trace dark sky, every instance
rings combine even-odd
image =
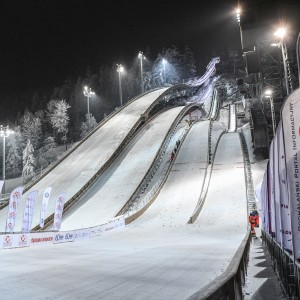
[[[198,60],[208,62],[213,50],[219,51],[226,48],[230,45],[237,47],[239,42],[239,34],[233,11],[237,4],[237,0],[216,0],[212,1],[194,0],[181,0],[177,1],[161,0],[106,0],[0,0],[0,31],[1,35],[0,54],[0,91],[14,90],[19,91],[59,85],[69,76],[75,78],[85,73],[88,64],[95,73],[101,65],[111,65],[113,61],[125,64],[130,64],[140,50],[145,51],[148,45],[153,54],[153,59],[164,48],[174,45],[182,48],[188,44]],[[268,9],[266,4],[261,10]],[[257,0],[247,0],[253,3]],[[260,0],[261,3],[270,1]]]

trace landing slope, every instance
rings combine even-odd
[[[17,212],[15,231],[21,231],[21,226],[26,197],[30,191],[39,190],[39,196],[35,206],[35,211],[33,219],[33,227],[39,223],[39,215],[41,204],[41,196],[45,188],[49,186],[53,188],[52,194],[48,207],[47,216],[54,212],[55,199],[60,192],[67,192],[67,199],[70,199],[103,165],[114,152],[121,143],[126,135],[144,112],[167,88],[163,88],[149,93],[136,100],[127,106],[102,126],[89,138],[64,160],[52,171],[34,186],[23,196]],[[4,231],[7,209],[0,210],[0,231]]]
[[[126,148],[119,156],[104,175],[97,181],[78,204],[76,209],[72,209],[66,218],[64,217],[61,230],[69,230],[79,228],[90,227],[105,223],[109,219],[113,218],[126,203],[143,178],[146,172],[149,168],[165,138],[172,124],[178,115],[185,106],[181,106],[167,110],[153,119],[143,128]]]
[[[201,184],[201,179],[192,179],[201,175],[206,153],[205,136],[199,131],[189,131],[194,134],[187,149],[181,149],[166,185],[153,205],[137,220],[123,230],[104,235],[81,243],[45,247],[41,250],[32,248],[0,252],[1,269],[0,278],[3,297],[35,299],[47,298],[68,299],[185,299],[210,282],[225,270],[235,253],[246,232],[247,226],[247,211],[244,176],[242,165],[242,155],[238,135],[234,133],[227,134],[222,137],[218,148],[206,202],[196,222],[192,226],[186,223],[193,210],[197,197],[196,192]],[[14,288],[22,281],[22,289]],[[206,128],[201,128],[207,135]],[[188,142],[188,136],[183,145]]]

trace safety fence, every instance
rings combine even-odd
[[[263,243],[267,248],[272,260],[273,264],[274,270],[286,295],[291,299],[300,299],[300,265],[299,261],[294,258],[289,252],[282,248],[274,238],[263,230],[262,231],[262,239]]]
[[[0,235],[0,249],[8,249],[28,247],[40,246],[52,244],[57,244],[75,242],[86,240],[102,235],[113,230],[120,229],[125,227],[125,222],[124,215],[110,220],[109,219],[106,223],[92,227],[67,231],[46,231],[42,232],[20,233],[8,233]]]

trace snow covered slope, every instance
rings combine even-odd
[[[203,167],[206,163],[208,123],[202,122],[194,125],[183,143],[167,182],[156,200],[142,216],[122,230],[114,232],[76,244],[70,243],[46,246],[42,248],[24,248],[0,252],[1,270],[0,276],[1,294],[5,299],[40,299],[44,298],[59,299],[185,299],[212,281],[226,269],[245,235],[247,228],[247,209],[242,151],[237,133],[229,133],[222,136],[217,151],[207,198],[197,221],[193,224],[186,224],[193,210],[203,178]],[[22,289],[15,288],[22,281]]]
[[[149,168],[166,135],[174,120],[185,106],[180,106],[166,111],[162,113],[149,122],[137,135],[115,161],[108,171],[93,185],[80,201],[76,209],[72,209],[63,220],[61,230],[69,230],[79,228],[83,228],[95,226],[104,223],[109,219],[113,218],[125,204],[143,178],[146,172]]]
[[[147,109],[167,88],[163,88],[149,93],[136,100],[124,108],[115,116],[108,121],[102,126],[89,138],[64,160],[53,170],[27,192],[22,197],[17,213],[15,231],[20,231],[25,203],[25,199],[30,191],[39,190],[39,195],[35,207],[35,211],[33,219],[33,227],[39,223],[39,214],[41,206],[42,194],[45,188],[49,186],[53,188],[52,193],[47,212],[47,216],[54,212],[55,200],[58,194],[65,191],[69,200],[83,186],[87,183],[90,179],[103,165],[112,155],[127,134],[140,117]],[[0,231],[4,231],[7,209],[0,210]]]

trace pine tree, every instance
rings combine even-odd
[[[38,149],[40,147],[40,143],[42,136],[42,126],[41,121],[38,117],[33,115],[30,111],[26,110],[23,116],[20,121],[21,125],[21,131],[23,139],[23,144],[25,144],[28,139],[30,139],[34,148],[34,149]]]
[[[64,100],[56,100],[50,104],[52,105],[50,107],[49,105],[48,114],[52,127],[57,136],[60,136],[62,141],[66,143],[66,135],[68,131],[69,116],[67,111],[70,107],[70,105]]]
[[[27,144],[23,152],[23,172],[22,170],[23,183],[25,184],[29,181],[34,177],[34,170],[35,162],[34,153],[34,149],[29,139],[28,138]]]

